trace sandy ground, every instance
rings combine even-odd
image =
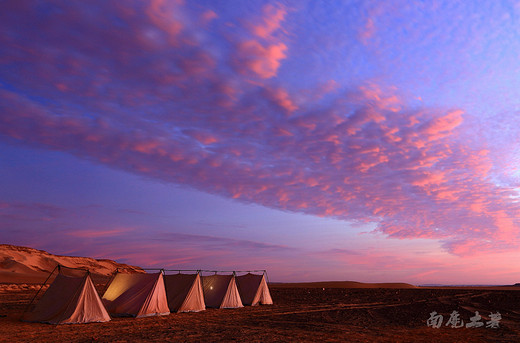
[[[456,289],[434,288],[393,289],[373,288],[356,289],[336,288],[298,288],[270,287],[275,305],[222,310],[212,309],[197,313],[172,314],[167,316],[136,319],[132,318],[115,318],[111,322],[69,325],[55,325],[19,322],[19,318],[28,302],[35,293],[35,287],[28,285],[0,285],[0,341],[5,342],[151,342],[155,341],[200,342],[232,341],[247,342],[334,342],[338,341],[347,342],[520,342],[520,291],[497,289]],[[454,328],[444,325],[453,310],[458,311],[465,324],[478,310],[485,321],[489,320],[489,313],[499,311],[502,316],[498,328]],[[444,324],[438,329],[427,327],[426,322],[433,310],[444,315]]]

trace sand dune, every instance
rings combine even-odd
[[[51,271],[59,264],[71,268],[80,268],[90,270],[94,278],[108,278],[116,269],[143,272],[141,268],[124,264],[118,263],[114,261],[104,259],[100,260],[86,257],[80,257],[53,255],[45,251],[31,248],[4,244],[0,244],[0,283],[40,283],[46,279]]]

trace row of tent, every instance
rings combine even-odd
[[[22,320],[32,322],[40,322],[54,324],[64,324],[98,322],[105,322],[110,320],[110,316],[125,316],[142,317],[162,315],[167,315],[173,312],[196,312],[204,310],[208,307],[215,308],[238,308],[246,305],[273,304],[264,273],[259,275],[249,273],[240,276],[230,275],[219,275],[201,276],[199,272],[195,274],[179,274],[166,275],[161,272],[155,273],[117,273],[100,299],[88,271],[81,277],[66,276],[60,270],[55,279],[41,298],[35,305],[32,311],[24,313]]]

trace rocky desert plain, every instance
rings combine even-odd
[[[353,282],[270,283],[270,289],[274,304],[234,309],[209,309],[195,313],[175,313],[165,316],[141,318],[116,318],[104,323],[56,325],[21,322],[20,318],[42,283],[57,264],[90,270],[97,289],[101,294],[115,268],[142,273],[142,268],[117,263],[109,260],[99,260],[83,257],[58,256],[39,250],[2,244],[0,248],[0,342],[253,342],[520,342],[520,286],[466,287],[419,287],[403,283],[387,283],[373,284]],[[43,294],[45,286],[36,299]]]

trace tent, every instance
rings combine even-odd
[[[248,273],[247,274],[236,277],[237,287],[239,291],[243,305],[249,305],[254,306],[260,304],[273,304],[273,302],[269,290],[264,274],[259,275]]]
[[[235,277],[234,275],[216,275],[204,276],[202,277],[204,300],[207,307],[222,308],[238,308],[243,306],[236,284]]]
[[[198,274],[180,274],[164,275],[164,282],[165,282],[168,305],[171,312],[196,312],[204,310],[206,309],[200,275]]]
[[[109,313],[116,316],[133,316],[137,318],[160,315],[167,315],[170,313],[168,307],[163,276],[161,272],[149,274],[145,273],[134,273],[130,274],[120,273],[116,274],[103,296],[102,299]]]
[[[73,277],[64,275],[59,271],[54,281],[49,287],[42,297],[36,304],[33,310],[27,313],[23,316],[22,320],[32,322],[40,322],[52,324],[74,324],[79,323],[102,322],[110,321],[110,317],[102,303],[91,279],[89,271],[82,277]]]

